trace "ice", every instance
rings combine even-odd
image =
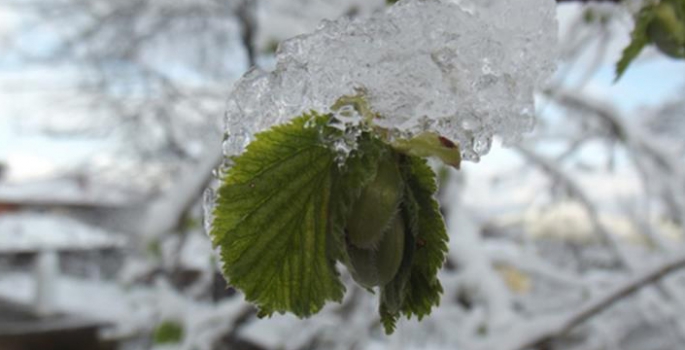
[[[364,117],[350,105],[345,105],[340,108],[332,112],[332,117],[328,125],[342,131],[342,135],[322,140],[335,152],[338,166],[343,166],[350,152],[357,148],[357,141],[361,135],[364,129],[363,123]]]
[[[214,217],[213,215],[214,205],[216,198],[216,193],[214,189],[210,185],[203,193],[203,226],[205,233],[209,234],[211,232],[212,224]]]
[[[344,17],[334,21],[324,21],[316,31],[282,42],[277,52],[275,71],[269,72],[253,69],[237,82],[229,98],[226,127],[229,136],[224,148],[226,155],[239,154],[255,133],[281,123],[312,109],[324,113],[330,112],[330,106],[341,96],[352,95],[359,89],[363,90],[372,108],[384,117],[375,122],[409,137],[428,129],[460,143],[464,158],[474,160],[487,153],[493,136],[498,135],[507,143],[515,141],[533,126],[533,90],[553,72],[557,32],[554,0],[492,1],[406,0],[371,15],[351,19]]]

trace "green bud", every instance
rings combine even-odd
[[[350,265],[348,266],[354,279],[361,285],[368,288],[385,285],[395,277],[401,264],[404,251],[405,239],[405,234],[404,223],[400,215],[396,215],[392,222],[391,227],[386,230],[382,236],[377,248],[366,249],[358,248],[350,244],[347,245],[347,249]]]
[[[367,187],[363,189],[348,218],[346,228],[348,242],[359,248],[369,249],[375,247],[381,239],[383,234],[390,225],[392,219],[398,213],[403,191],[403,182],[395,155],[389,154],[380,162],[375,179]]]
[[[377,286],[379,281],[378,270],[376,264],[376,256],[377,252],[373,249],[365,249],[357,248],[350,244],[347,244],[347,251],[349,258],[349,263],[347,267],[355,281],[363,287],[370,288]]]
[[[655,17],[650,23],[647,28],[647,33],[650,39],[657,47],[661,52],[671,57],[678,58],[685,58],[685,19],[670,2],[662,2],[654,9]]]
[[[386,232],[378,248],[377,261],[379,280],[379,285],[384,285],[391,281],[397,273],[402,261],[404,251],[405,237],[405,230],[403,221],[401,215],[396,215],[391,227]]]

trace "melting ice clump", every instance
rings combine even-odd
[[[355,94],[355,89],[364,89],[371,107],[385,117],[376,121],[381,126],[394,129],[407,137],[428,129],[460,143],[465,159],[477,160],[489,150],[492,137],[497,134],[508,144],[533,127],[533,93],[535,86],[541,83],[553,72],[557,31],[555,16],[555,2],[551,0],[519,0],[515,1],[473,0],[452,1],[448,0],[405,0],[372,15],[351,20],[347,18],[323,22],[316,31],[282,42],[278,50],[276,69],[270,72],[253,69],[237,82],[229,99],[226,120],[227,132],[230,136],[223,147],[227,156],[240,153],[255,133],[279,124],[310,110],[326,113],[339,96]]]

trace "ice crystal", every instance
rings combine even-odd
[[[533,91],[554,69],[556,38],[555,2],[550,0],[495,1],[405,0],[372,15],[350,19],[346,17],[333,21],[324,21],[316,31],[282,42],[277,52],[275,71],[269,72],[253,69],[237,82],[229,99],[225,125],[230,136],[225,148],[226,155],[240,154],[252,134],[284,122],[309,110],[325,113],[338,98],[363,90],[372,108],[384,117],[374,121],[380,126],[396,130],[398,134],[411,136],[423,131],[433,131],[460,143],[464,158],[474,160],[487,153],[493,136],[501,136],[505,143],[514,141],[533,126]]]

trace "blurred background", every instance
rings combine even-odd
[[[440,176],[440,199],[450,235],[450,254],[440,277],[445,289],[441,305],[420,322],[402,320],[394,336],[384,336],[377,317],[377,297],[355,286],[343,271],[348,290],[342,304],[330,304],[319,314],[303,321],[286,314],[258,320],[254,308],[219,275],[217,257],[203,229],[204,193],[222,159],[224,102],[234,82],[252,66],[270,69],[279,41],[314,30],[322,19],[364,15],[388,6],[384,0],[154,0],[1,0],[0,5],[0,349],[489,349],[679,350],[685,342],[685,274],[678,270],[684,266],[685,166],[685,63],[648,46],[617,83],[613,67],[629,40],[635,3],[560,1],[558,5],[560,63],[556,76],[537,94],[537,126],[517,144],[504,147],[497,143],[479,163],[466,162],[459,172],[435,166]]]

